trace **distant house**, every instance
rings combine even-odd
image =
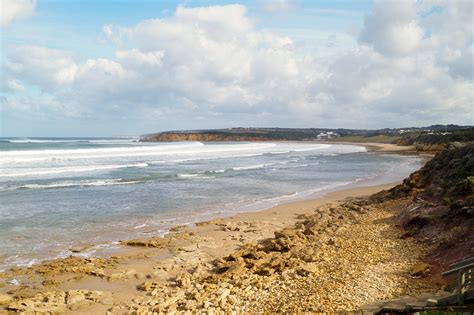
[[[334,138],[339,137],[339,134],[338,134],[334,132],[322,132],[318,134],[316,138],[318,139],[316,140],[328,140]]]

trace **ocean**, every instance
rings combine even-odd
[[[260,210],[294,200],[308,198],[333,190],[393,182],[401,179],[421,166],[420,157],[369,153],[363,146],[296,142],[226,142],[212,143],[190,142],[152,143],[139,142],[137,138],[0,138],[0,271],[12,266],[26,266],[48,259],[73,255],[71,249],[90,244],[97,244],[88,251],[77,255],[91,255],[118,247],[117,241],[165,234],[172,225],[192,223],[239,212]]]

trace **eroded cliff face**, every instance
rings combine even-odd
[[[432,267],[431,271],[435,274],[445,270],[449,264],[470,257],[474,254],[474,142],[463,145],[449,145],[446,149],[439,153],[421,169],[415,172],[402,183],[387,192],[378,194],[375,196],[396,199],[409,197],[413,200],[401,209],[395,219],[407,232],[406,237],[413,237],[419,241],[428,245],[430,249],[425,259]]]
[[[226,134],[204,133],[181,133],[166,132],[147,136],[142,139],[144,141],[160,142],[183,141],[281,141],[287,139],[277,139],[271,138],[261,135],[238,135]]]

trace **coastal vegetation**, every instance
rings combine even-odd
[[[400,140],[400,136],[394,135],[387,135],[381,134],[383,135],[365,135],[367,136],[361,135],[343,136],[335,139],[332,141],[345,142],[363,142],[382,143],[388,143],[390,144],[396,142],[399,138]]]
[[[448,143],[457,141],[462,142],[474,141],[474,128],[470,126],[444,125],[434,125],[432,126],[418,128],[414,127],[408,128],[388,128],[372,130],[364,129],[322,128],[237,128],[202,130],[174,131],[169,131],[145,135],[142,137],[142,141],[280,141],[314,141],[321,140],[321,135],[326,135],[328,132],[334,134],[329,139],[325,136],[324,140],[328,140],[342,142],[363,142],[386,143],[395,143],[401,145],[414,145],[418,150],[425,151],[433,151],[440,150]]]
[[[467,142],[474,141],[474,128],[467,129],[463,129],[445,133],[441,132],[435,133],[425,133],[415,132],[404,134],[400,137],[400,140],[396,142],[401,145],[411,145],[419,143],[426,144],[446,144],[454,142]]]
[[[454,262],[474,255],[474,143],[451,145],[426,163],[424,167],[414,173],[401,184],[393,188],[388,194],[391,198],[400,198],[404,196],[412,196],[411,202],[397,214],[398,221],[404,228],[409,236],[414,237],[419,241],[428,245],[431,249],[425,259],[433,266],[433,270],[438,273]]]

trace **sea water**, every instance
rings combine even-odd
[[[238,212],[259,210],[297,199],[308,198],[324,191],[342,189],[357,185],[368,185],[392,182],[403,178],[420,166],[420,158],[412,156],[370,154],[363,146],[300,142],[222,142],[212,143],[190,142],[152,143],[141,142],[136,138],[0,138],[0,270],[17,265],[30,265],[45,259],[69,256],[72,248],[87,244],[97,244],[93,251],[115,244],[119,240],[162,235],[173,225],[186,224]]]

